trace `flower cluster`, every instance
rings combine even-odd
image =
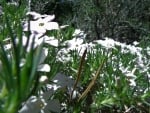
[[[49,97],[51,97],[56,90],[66,87],[68,88],[68,92],[71,92],[74,82],[71,78],[68,78],[67,76],[58,73],[52,80],[54,84],[47,84],[48,79],[45,75],[41,76],[39,82],[44,84],[47,83],[46,85],[49,91],[45,92],[40,91],[39,93],[39,97],[33,96],[30,97],[23,105],[19,112],[20,113],[24,113],[41,112],[46,113],[49,111],[56,112],[60,112],[60,104],[58,99],[49,99]],[[46,32],[52,30],[58,30],[63,28],[67,26],[59,26],[57,22],[52,22],[55,16],[53,15],[41,15],[35,12],[30,12],[26,14],[32,16],[32,21],[25,21],[23,25],[23,31],[25,32],[29,32],[29,30],[31,34],[30,35],[28,39],[28,37],[24,35],[22,38],[23,47],[24,46],[26,46],[28,42],[28,45],[25,51],[29,52],[33,49],[31,48],[35,49],[44,43],[44,44],[48,44],[48,45],[57,47],[58,45],[58,41],[54,36],[50,36],[46,35]],[[46,58],[48,54],[48,48],[44,47],[43,46],[39,64],[37,71],[48,72],[50,71],[50,66],[47,64],[42,64]],[[18,40],[15,42],[19,42]],[[35,110],[36,108],[36,112]]]
[[[128,81],[131,86],[136,86],[136,82],[135,82],[137,77],[134,74],[137,69],[139,69],[141,72],[142,73],[144,72],[148,74],[144,75],[150,77],[150,73],[148,72],[148,68],[150,64],[149,60],[147,60],[147,57],[142,54],[143,50],[141,47],[138,47],[138,42],[134,42],[133,45],[128,45],[124,43],[122,43],[115,41],[112,39],[106,37],[105,40],[95,40],[92,42],[86,42],[84,36],[86,35],[83,35],[79,37],[78,36],[84,32],[82,31],[77,30],[79,31],[73,35],[74,37],[73,39],[65,41],[63,44],[66,45],[65,48],[63,48],[58,52],[57,59],[58,60],[62,62],[67,62],[72,60],[72,58],[69,53],[70,51],[75,50],[78,52],[79,56],[82,56],[83,53],[86,48],[87,48],[88,52],[91,52],[96,54],[96,52],[98,52],[96,48],[97,45],[101,45],[103,49],[103,53],[104,51],[108,51],[113,49],[117,50],[117,47],[121,48],[120,52],[122,53],[120,54],[131,54],[135,56],[133,61],[128,62],[130,63],[133,62],[136,64],[131,70],[130,68],[132,67],[124,67],[123,63],[120,60],[119,65],[119,71],[120,69],[125,76],[126,76]],[[147,48],[146,51],[149,56],[149,48]],[[116,59],[116,57],[115,55],[113,59]],[[114,66],[114,70],[116,70],[115,68]]]
[[[30,12],[26,14],[30,16],[34,19],[29,21],[30,22],[26,21],[24,22],[23,27],[23,31],[30,31],[31,35],[31,43],[30,41],[31,44],[33,40],[32,38],[34,38],[35,47],[37,45],[39,45],[42,43],[44,43],[54,46],[58,46],[58,40],[52,36],[51,37],[46,35],[47,30],[48,31],[55,30],[59,30],[60,28],[57,22],[52,22],[52,20],[56,17],[53,15],[41,15],[35,12]]]

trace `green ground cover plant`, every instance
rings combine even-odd
[[[41,14],[30,10],[30,2],[23,5],[10,4],[5,2],[2,3],[2,14],[0,18],[2,20],[0,32],[0,113],[75,113],[135,113],[133,112],[142,113],[150,113],[150,60],[149,62],[150,54],[150,42],[142,40],[140,43],[136,41],[131,44],[121,43],[114,40],[108,37],[104,37],[103,40],[96,39],[92,41],[87,40],[87,36],[86,32],[68,25],[59,25],[59,23],[55,21],[55,14],[48,15],[46,14]]]

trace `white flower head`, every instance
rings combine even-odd
[[[63,43],[69,47],[66,49],[73,50],[78,50],[79,49],[79,45],[80,47],[84,41],[83,39],[79,38],[73,38],[72,40],[68,40]]]
[[[52,17],[48,16],[44,18],[39,18],[38,20],[30,21],[30,30],[31,32],[35,32],[41,34],[47,33],[45,32],[48,30],[58,30],[59,28],[59,26],[57,22],[50,22],[52,21]],[[28,28],[29,24],[27,23],[25,23],[23,29],[25,30],[23,31],[28,31]]]

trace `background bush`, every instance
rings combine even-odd
[[[140,41],[141,39],[148,40],[150,39],[146,38],[150,36],[150,5],[150,0],[142,0],[144,1],[138,0],[107,0],[100,0],[102,1],[96,0],[50,0],[52,1],[46,0],[33,0],[32,5],[32,10],[42,13],[52,14],[53,12],[56,16],[56,20],[61,23],[64,24],[70,24],[74,26],[75,27],[83,29],[88,34],[87,37],[89,40],[98,39],[102,39],[102,38],[107,36],[119,41],[124,42],[130,43],[136,40],[136,41]]]
[[[147,36],[149,35],[150,25],[149,21],[150,17],[149,10],[150,10],[149,6],[150,2],[149,0],[139,1],[141,0],[133,0],[135,1],[129,0],[100,0],[102,1],[96,0],[85,0],[84,2],[81,0],[79,0],[76,13],[77,15],[77,26],[81,27],[86,30],[89,34],[90,39],[92,38],[100,39],[106,36],[109,37],[116,39],[120,41],[125,41],[130,43],[131,42],[135,40],[139,41],[143,36]]]

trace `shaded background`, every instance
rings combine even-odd
[[[150,0],[31,0],[31,10],[34,11],[38,12],[42,14],[53,14],[57,15],[55,20],[60,24],[68,24],[75,28],[79,28],[83,30],[87,33],[87,39],[91,41],[91,40],[98,39],[102,39],[105,37],[109,37],[121,42],[125,42],[129,44],[133,42],[134,41],[139,41],[144,40],[145,42],[150,40]],[[20,0],[6,0],[9,2],[17,2],[21,4]]]

